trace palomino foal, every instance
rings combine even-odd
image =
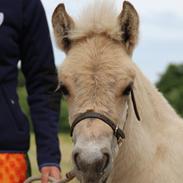
[[[66,58],[60,69],[59,79],[60,83],[60,88],[65,96],[68,103],[69,117],[73,139],[74,147],[72,155],[77,177],[82,183],[181,183],[183,182],[183,122],[153,85],[148,81],[132,61],[131,56],[138,39],[139,21],[138,15],[134,7],[128,2],[124,2],[122,11],[118,16],[111,5],[105,1],[96,1],[96,6],[90,7],[86,10],[78,20],[74,21],[67,13],[63,4],[61,4],[55,9],[52,20],[55,35],[58,46],[66,53]]]

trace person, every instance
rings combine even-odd
[[[26,171],[28,170],[27,165],[27,152],[29,148],[29,142],[30,138],[28,120],[21,110],[16,90],[17,84],[17,78],[18,72],[17,63],[21,60],[21,68],[24,74],[26,81],[26,86],[28,94],[28,102],[30,107],[31,117],[35,131],[37,150],[37,157],[39,168],[42,174],[42,183],[48,183],[48,175],[50,175],[56,179],[59,179],[61,171],[60,166],[60,153],[58,135],[58,128],[60,99],[60,95],[53,91],[57,88],[57,72],[54,64],[54,60],[52,48],[45,12],[41,3],[40,0],[19,0],[15,1],[11,0],[1,0],[0,3],[0,183],[22,183],[27,178]]]

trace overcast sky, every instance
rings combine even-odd
[[[139,43],[135,51],[133,58],[134,61],[151,81],[154,82],[158,80],[160,74],[165,70],[166,66],[170,63],[183,63],[183,0],[150,0],[152,1],[144,0],[131,0],[130,2],[134,5],[138,12],[140,17],[141,22],[140,27],[140,36]],[[63,60],[65,55],[57,48],[54,42],[53,35],[53,31],[51,25],[51,17],[54,10],[56,6],[60,3],[65,3],[67,10],[71,16],[77,16],[82,8],[86,5],[89,0],[42,0],[47,16],[49,24],[54,50],[56,63],[57,65],[61,64]],[[120,13],[122,5],[123,0],[116,0],[116,5]]]

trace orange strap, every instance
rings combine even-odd
[[[25,181],[27,174],[27,165],[26,158],[24,154],[19,154],[3,153],[1,154],[0,152],[0,183],[22,183]]]

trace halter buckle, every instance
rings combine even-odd
[[[114,132],[115,136],[117,135],[119,127],[119,125],[117,125]]]

